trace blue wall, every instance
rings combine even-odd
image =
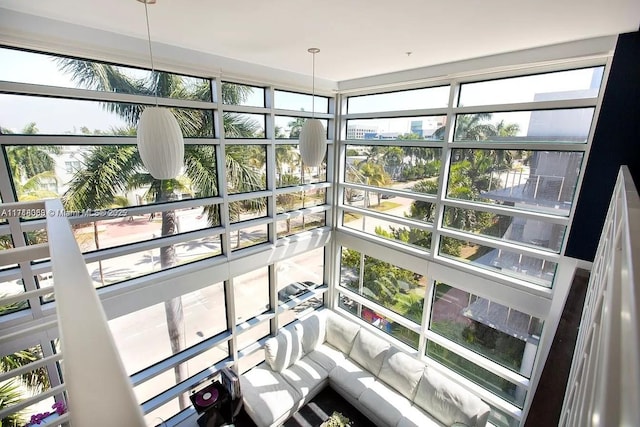
[[[593,260],[620,165],[628,165],[638,188],[640,181],[640,32],[620,34],[616,47],[586,170],[566,251],[567,256],[589,261]]]

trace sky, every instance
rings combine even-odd
[[[108,130],[113,127],[123,127],[128,124],[116,114],[107,112],[98,102],[52,99],[40,97],[30,97],[2,94],[0,98],[0,126],[17,132],[31,122],[35,122],[41,134],[80,133],[80,127],[85,126],[91,129]],[[593,74],[591,68],[505,80],[498,80],[462,85],[460,104],[467,106],[475,105],[533,101],[535,95],[539,93],[589,89]],[[67,87],[78,87],[67,75],[60,71],[50,56],[34,54],[17,50],[0,48],[0,80]],[[348,113],[361,113],[383,111],[401,111],[429,108],[442,108],[448,106],[449,86],[431,88],[350,98]],[[311,111],[310,96],[280,91],[275,92],[275,108]],[[367,125],[378,126],[380,132],[410,133],[410,122],[416,118],[401,119],[379,119],[374,122],[368,121]],[[498,118],[519,125],[521,135],[526,135],[530,113],[502,113]],[[264,91],[256,88],[243,105],[264,106]],[[144,76],[148,71],[126,68],[127,74],[139,78]],[[317,98],[315,111],[327,111],[326,99]]]

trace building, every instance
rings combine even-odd
[[[347,140],[354,139],[373,139],[373,135],[376,135],[378,131],[377,127],[368,126],[352,125],[347,126]]]
[[[464,385],[493,405],[492,424],[524,425],[560,317],[557,307],[566,297],[571,265],[590,266],[617,167],[629,161],[637,172],[639,153],[628,145],[639,137],[633,124],[638,112],[637,81],[627,78],[637,67],[638,33],[618,34],[638,29],[637,13],[612,14],[617,9],[605,3],[589,10],[597,19],[579,25],[572,38],[552,37],[522,45],[500,44],[499,51],[475,50],[463,58],[413,64],[398,63],[388,50],[383,61],[339,62],[359,51],[353,47],[321,73],[313,90],[306,67],[263,65],[266,60],[238,61],[230,50],[220,57],[206,50],[187,30],[211,26],[207,14],[190,12],[180,37],[153,42],[161,76],[182,81],[184,90],[160,95],[160,103],[198,116],[198,133],[187,133],[190,160],[204,158],[217,186],[199,185],[192,198],[148,204],[130,198],[126,209],[114,209],[111,216],[73,218],[76,239],[87,244],[84,259],[104,306],[117,345],[150,425],[179,413],[189,389],[204,379],[207,368],[232,365],[242,372],[261,362],[260,343],[305,310],[320,304],[366,320],[384,319],[388,338],[417,358],[427,358],[456,382]],[[122,157],[136,140],[123,134],[85,135],[64,133],[83,126],[106,130],[123,122],[118,107],[153,105],[149,90],[112,91],[69,82],[50,56],[61,55],[84,59],[93,65],[117,64],[121,73],[133,79],[149,78],[146,39],[136,28],[141,9],[131,0],[122,10],[82,15],[85,5],[68,1],[36,11],[8,0],[0,15],[3,63],[0,86],[3,127],[18,129],[30,122],[57,122],[40,135],[0,135],[4,158],[0,171],[0,195],[4,203],[21,198],[12,174],[20,167],[9,159],[19,148],[52,145],[63,147],[60,176],[69,176],[80,166],[70,147],[82,147],[91,153],[114,149],[98,166],[114,161],[133,162],[136,156]],[[22,306],[5,308],[0,320],[2,356],[33,348],[39,350],[56,399],[63,399],[56,328],[47,325],[55,316],[55,304],[47,287],[52,264],[48,260],[3,266],[1,290],[13,298],[26,295]],[[275,122],[289,123],[291,117],[311,117],[314,104],[316,117],[326,120],[329,138],[325,172],[303,171],[318,177],[284,184],[276,180],[278,166],[300,171],[294,159],[278,160],[277,148],[297,145],[296,140],[279,140],[274,135]],[[432,129],[454,124],[456,115],[508,111],[532,111],[528,133],[516,141],[454,141],[450,127],[444,141],[428,138]],[[339,175],[356,156],[346,146],[362,157],[385,157],[382,149],[401,149],[417,168],[436,154],[441,158],[437,175],[421,175],[437,189],[413,190],[417,182],[389,184],[370,170],[365,181]],[[531,153],[526,166],[480,175],[474,188],[486,190],[483,198],[456,197],[451,165],[466,149],[481,156],[520,148]],[[511,84],[514,79],[587,69],[594,75],[603,68],[604,84],[598,88],[590,77],[580,89],[567,82],[525,100],[497,95],[516,90],[484,91],[474,104],[455,97],[477,84]],[[466,326],[490,323],[487,316],[517,311],[532,327],[506,321],[494,329],[503,342],[518,348],[514,360],[496,359],[489,344],[454,353],[469,342],[460,339]],[[17,248],[46,238],[43,219],[0,222],[0,236]],[[419,121],[426,141],[398,141],[398,133],[379,133],[380,127],[352,125],[349,120],[383,120],[405,118],[409,130]],[[377,193],[392,195],[406,209],[378,211],[345,202],[347,191],[362,191],[374,206]],[[292,283],[312,282],[316,293],[283,306],[277,296]],[[579,109],[593,109],[586,135],[564,131]],[[128,167],[109,177],[110,182],[137,186],[145,170]],[[180,329],[166,317],[165,306],[179,299],[185,315]],[[225,103],[223,90],[237,85],[256,96]],[[414,90],[432,91],[433,97],[418,98],[415,104],[393,103],[394,97],[410,96]],[[235,132],[225,119],[257,123],[254,133]],[[348,111],[348,99],[357,96],[369,102],[369,111]],[[418,317],[401,307],[410,291],[421,307]],[[251,180],[234,180],[232,164],[240,159],[247,173]],[[462,217],[475,220],[483,216],[496,227],[473,228],[473,221],[453,221]],[[105,114],[102,127],[95,126],[84,113]],[[184,95],[192,87],[206,87],[201,99]],[[438,308],[454,295],[462,302],[458,308]],[[174,234],[163,231],[173,215],[180,220]],[[219,19],[216,26],[229,31],[227,20]],[[412,206],[425,215],[406,216]],[[604,21],[611,25],[606,28],[589,29]],[[392,270],[394,277],[371,277]],[[333,55],[324,48],[317,60]],[[384,103],[374,103],[381,94],[388,97]],[[282,64],[293,52],[277,57]],[[428,127],[421,117],[434,117]],[[503,337],[516,332],[515,342]],[[305,51],[295,59],[306,61]]]

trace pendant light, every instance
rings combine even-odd
[[[137,129],[137,147],[143,164],[154,179],[173,179],[180,173],[184,163],[184,141],[180,127],[174,115],[169,109],[158,106],[157,83],[154,88],[155,107],[146,107],[140,116]],[[151,42],[147,4],[155,4],[157,0],[137,0],[145,5],[146,24],[152,73],[152,77],[156,77]]]
[[[309,48],[307,51],[313,55],[312,98],[312,118],[305,121],[301,130],[299,137],[299,147],[303,165],[314,167],[319,166],[322,162],[326,153],[326,131],[321,121],[315,118],[315,55],[321,51],[317,48]]]

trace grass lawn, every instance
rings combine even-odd
[[[373,205],[366,209],[377,211],[381,211],[379,212],[390,210],[401,206],[401,204],[387,201],[383,201],[380,205]],[[349,212],[344,213],[344,222],[348,222],[359,219],[363,216],[356,213]]]

